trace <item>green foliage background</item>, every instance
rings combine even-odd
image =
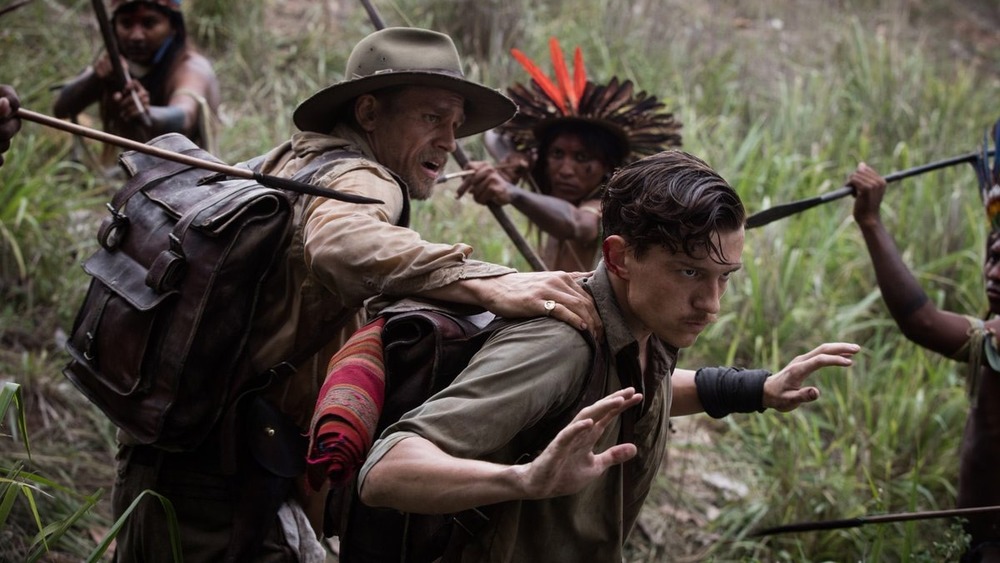
[[[388,24],[429,27],[451,33],[468,60],[468,75],[496,87],[527,78],[506,52],[515,45],[547,67],[547,38],[557,36],[565,49],[581,45],[590,75],[602,80],[615,74],[664,99],[684,123],[684,148],[714,165],[741,194],[750,212],[838,188],[860,160],[885,173],[976,150],[986,128],[999,116],[994,105],[1000,86],[1000,9],[993,0],[702,1],[520,0],[374,0]],[[952,559],[963,537],[945,521],[923,521],[757,539],[748,537],[755,528],[802,520],[846,518],[875,513],[953,508],[959,439],[966,412],[962,366],[924,352],[901,337],[883,307],[863,244],[851,221],[849,198],[748,232],[745,265],[723,303],[728,312],[682,356],[682,365],[732,364],[776,369],[822,341],[850,340],[865,348],[853,369],[814,375],[822,400],[790,414],[736,415],[720,423],[704,421],[715,437],[708,444],[676,446],[671,457],[704,456],[749,487],[701,527],[714,540],[702,546],[680,528],[669,528],[662,542],[639,530],[630,548],[632,560],[929,561]],[[109,485],[113,430],[62,378],[61,334],[68,330],[87,281],[77,264],[94,248],[93,233],[113,184],[78,162],[81,147],[66,134],[26,122],[0,175],[0,379],[21,383],[24,394],[35,470],[86,495]],[[339,80],[350,46],[372,29],[359,2],[190,0],[184,4],[191,33],[215,63],[223,84],[225,120],[220,157],[232,163],[261,153],[292,133],[291,109],[311,92]],[[980,315],[986,308],[980,270],[985,227],[973,172],[967,165],[906,180],[889,188],[883,215],[913,270],[939,306]],[[0,82],[14,84],[26,108],[48,113],[57,84],[79,72],[99,52],[99,36],[85,0],[36,0],[0,19]],[[415,226],[429,240],[469,242],[480,258],[528,268],[486,210],[455,198],[452,185],[415,209]],[[649,504],[651,514],[664,505],[699,510],[684,464],[670,464]],[[78,555],[89,553],[109,520],[104,500],[52,549]],[[0,557],[16,560],[37,530],[16,512],[0,529]],[[74,500],[54,492],[40,513],[52,520],[75,511]],[[0,438],[3,460],[24,461],[22,446]],[[474,157],[484,157],[477,138],[463,146]]]

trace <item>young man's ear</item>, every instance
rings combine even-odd
[[[374,131],[377,114],[377,110],[378,100],[373,96],[369,94],[363,94],[355,102],[354,107],[355,119],[364,131],[369,132]]]
[[[605,266],[609,272],[618,277],[624,279],[628,279],[628,267],[626,262],[626,258],[629,252],[628,246],[625,240],[621,236],[613,235],[608,237],[603,241],[602,250]]]

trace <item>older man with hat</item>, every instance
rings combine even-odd
[[[102,53],[93,64],[61,88],[52,112],[59,118],[73,118],[97,102],[103,129],[108,132],[142,142],[164,133],[180,132],[210,152],[216,152],[215,133],[220,96],[220,86],[211,62],[197,50],[187,35],[180,0],[111,0],[111,24],[128,81],[123,90],[114,73],[111,59],[107,52]],[[107,149],[102,157],[102,165],[113,165],[117,153],[111,145],[106,145]]]
[[[307,166],[320,165],[312,183],[381,200],[381,204],[361,205],[304,195],[296,199],[293,243],[284,265],[264,286],[264,307],[256,314],[246,359],[257,372],[273,374],[270,384],[258,394],[240,400],[238,424],[219,428],[206,445],[193,452],[164,452],[148,446],[131,445],[123,435],[114,498],[115,513],[120,515],[147,488],[169,497],[179,520],[184,561],[319,561],[324,555],[308,519],[324,495],[305,493],[303,436],[325,374],[326,360],[363,321],[362,302],[377,295],[390,297],[419,296],[478,306],[508,318],[550,315],[579,328],[596,328],[600,321],[589,295],[565,273],[526,273],[470,259],[472,248],[464,244],[431,244],[409,228],[409,200],[427,198],[458,139],[503,124],[516,112],[515,104],[503,94],[465,79],[456,47],[448,36],[419,28],[387,28],[362,39],[349,56],[344,80],[316,93],[294,110],[294,123],[302,131],[251,164],[267,175],[290,176]],[[170,560],[166,518],[158,503],[144,499],[118,536],[118,561]]]

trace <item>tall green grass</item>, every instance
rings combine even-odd
[[[963,9],[989,14],[989,2],[944,3],[939,1],[725,2],[566,0],[465,3],[452,0],[374,0],[389,25],[422,25],[453,33],[469,61],[469,76],[498,87],[526,77],[507,52],[516,46],[546,66],[548,36],[558,36],[565,50],[581,45],[591,75],[600,80],[616,74],[661,97],[684,123],[684,148],[710,162],[735,186],[750,212],[838,188],[860,160],[886,173],[976,149],[984,129],[996,119],[997,59],[988,54],[975,61],[953,56],[949,42],[965,38],[931,23],[957,21]],[[932,561],[953,559],[964,538],[952,522],[924,521],[755,539],[750,534],[761,527],[797,521],[847,518],[866,514],[951,508],[954,503],[957,452],[966,410],[962,366],[925,352],[902,338],[887,315],[846,198],[748,232],[744,266],[723,302],[727,313],[682,356],[682,365],[731,364],[777,368],[823,341],[850,340],[864,347],[853,369],[815,374],[822,399],[790,414],[735,415],[720,423],[704,421],[720,433],[711,443],[675,446],[673,460],[709,458],[747,487],[746,495],[728,495],[703,527],[718,540],[706,548],[680,545],[668,532],[660,545],[636,532],[633,561],[676,560],[694,551],[714,561]],[[90,250],[107,183],[74,163],[66,136],[27,123],[0,173],[0,336],[0,378],[23,383],[29,421],[46,421],[46,401],[83,415],[69,442],[32,439],[34,448],[61,452],[31,460],[30,470],[64,484],[78,482],[83,475],[113,478],[72,462],[110,457],[114,436],[109,424],[62,382],[58,370],[63,359],[52,333],[67,329],[86,280],[76,265]],[[339,79],[350,47],[372,28],[358,2],[238,2],[219,0],[185,3],[193,36],[205,47],[223,81],[225,119],[220,158],[233,162],[255,156],[292,133],[291,109],[309,94]],[[981,273],[985,226],[972,171],[965,166],[906,180],[890,187],[882,214],[927,293],[942,307],[975,315],[985,311]],[[0,82],[14,83],[28,108],[47,112],[52,102],[51,87],[76,74],[98,51],[98,37],[85,0],[57,0],[30,4],[0,20]],[[484,208],[455,198],[448,185],[434,199],[414,205],[414,225],[428,240],[469,242],[479,258],[529,269]],[[669,465],[652,496],[695,511],[699,501],[684,486],[699,478],[687,461]],[[70,530],[54,548],[77,554],[91,553],[95,543],[83,530],[108,524],[106,501],[99,501],[84,528]],[[6,525],[30,529],[30,515],[14,513]],[[462,144],[474,159],[485,155],[476,138]],[[59,433],[73,427],[64,417],[40,432]]]

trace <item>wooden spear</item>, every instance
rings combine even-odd
[[[846,185],[838,189],[814,197],[775,206],[747,217],[746,229],[756,228],[786,217],[806,210],[821,204],[836,200],[852,194],[855,189],[851,186]],[[974,152],[891,173],[885,176],[885,180],[890,183],[931,171],[973,161],[982,153]],[[992,155],[995,150],[989,150],[987,154]]]
[[[58,119],[22,108],[15,113],[16,117],[116,146],[141,152],[152,156],[206,170],[221,173],[233,177],[254,180],[266,186],[298,192],[357,204],[382,203],[380,200],[341,192],[293,180],[260,173],[246,168],[235,167],[220,163],[166,150],[129,139]]]
[[[20,0],[7,5],[0,9],[0,16],[4,15],[27,4],[31,0]]]
[[[866,524],[883,523],[953,517],[959,517],[983,513],[1000,511],[1000,506],[977,507],[956,509],[865,516],[847,519],[796,523],[768,528],[752,533],[750,537],[760,537],[784,533],[804,532],[858,527]]]

